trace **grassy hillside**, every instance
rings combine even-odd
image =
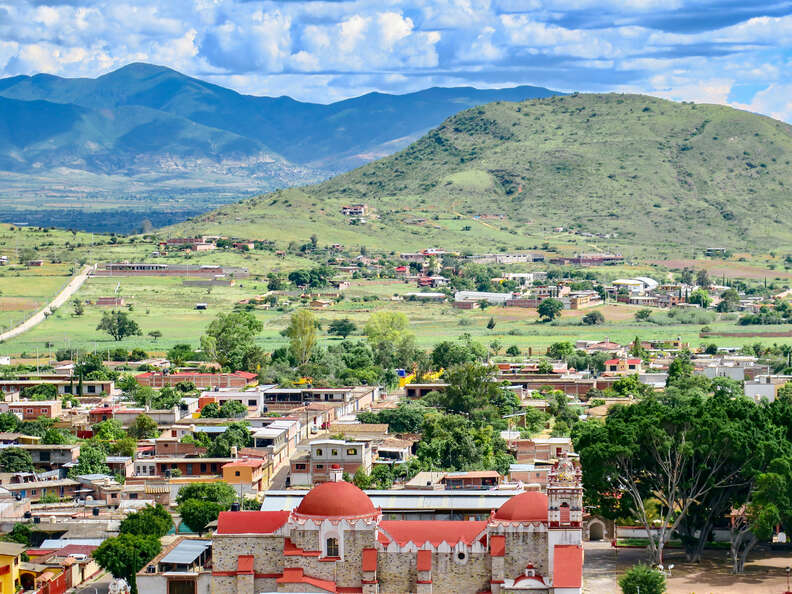
[[[691,254],[697,248],[714,245],[764,252],[792,239],[790,201],[792,186],[792,126],[768,118],[722,106],[672,102],[644,96],[579,94],[514,103],[498,102],[460,112],[402,151],[317,185],[280,191],[225,207],[167,231],[174,234],[189,232],[222,232],[278,239],[307,239],[314,231],[322,241],[400,249],[436,244],[470,250],[529,247],[548,240],[570,250],[617,249],[670,255]],[[376,213],[365,225],[352,226],[338,213],[341,204],[367,202]],[[618,233],[614,239],[552,233],[558,225],[589,233]],[[504,215],[502,219],[477,215]]]

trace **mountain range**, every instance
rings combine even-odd
[[[549,241],[571,251],[649,251],[677,258],[693,247],[715,246],[736,249],[775,249],[792,241],[790,199],[792,184],[792,125],[726,106],[674,102],[641,95],[603,94],[574,94],[517,102],[498,101],[458,112],[402,151],[316,185],[280,190],[202,215],[167,232],[176,234],[220,231],[233,227],[237,234],[306,241],[313,233],[323,242],[395,249],[439,246],[467,251],[522,248],[533,249]],[[371,211],[362,224],[341,214],[341,205],[365,202]]]
[[[457,111],[494,100],[520,100],[554,94],[547,89],[525,86],[505,89],[433,88],[404,95],[374,93],[326,105],[302,102],[286,97],[261,97],[246,95],[184,75],[169,68],[136,62],[97,78],[63,78],[46,74],[0,79],[0,170],[29,173],[58,167],[100,174],[135,175],[155,169],[176,175],[180,170],[247,175],[275,186],[315,179],[354,167],[398,150]]]

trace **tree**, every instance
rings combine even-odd
[[[152,338],[155,343],[159,338],[163,336],[162,332],[158,330],[153,330],[148,332],[148,336]]]
[[[217,520],[220,512],[225,510],[222,506],[216,502],[194,499],[189,499],[179,506],[179,512],[184,523],[192,530],[199,533],[203,533],[209,523]]]
[[[247,407],[239,401],[233,400],[229,400],[220,405],[214,403],[210,403],[204,406],[201,412],[201,417],[208,418],[236,418],[246,416],[248,411]]]
[[[236,500],[237,494],[231,486],[224,482],[217,482],[213,483],[195,483],[186,485],[181,488],[177,495],[176,501],[179,506],[188,500],[193,499],[215,502],[219,504],[224,510],[230,508],[231,504]]]
[[[739,293],[734,289],[731,288],[724,291],[720,296],[721,300],[718,304],[717,309],[718,312],[728,312],[735,311],[738,307],[740,299]]]
[[[570,357],[575,354],[575,349],[572,343],[564,341],[565,342],[559,342],[553,343],[548,347],[546,355],[550,358],[560,360],[566,360]]]
[[[558,317],[563,309],[563,304],[560,300],[552,298],[547,298],[542,301],[537,308],[537,312],[543,322],[548,322],[553,320]]]
[[[639,310],[635,314],[635,320],[639,322],[644,322],[649,320],[651,316],[652,312],[650,309],[644,308]]]
[[[143,414],[139,414],[135,419],[128,431],[130,436],[136,439],[145,439],[156,438],[159,434],[158,425],[150,416]]]
[[[698,288],[691,293],[688,297],[688,302],[692,304],[696,304],[700,305],[704,309],[708,308],[712,304],[712,299],[709,295],[705,289]]]
[[[496,340],[492,341],[489,346],[493,354],[493,355],[497,356],[502,349],[503,345],[501,341],[496,339]]]
[[[137,585],[135,579],[136,573],[140,570],[161,551],[161,544],[157,536],[146,536],[131,534],[122,534],[119,536],[106,539],[98,548],[93,551],[92,555],[100,566],[111,573],[114,577],[125,579],[130,586],[132,594],[137,594]]]
[[[285,329],[284,333],[290,340],[290,349],[292,354],[301,366],[308,362],[317,342],[317,321],[315,315],[307,309],[300,309],[291,315],[289,326]]]
[[[373,313],[364,327],[364,332],[371,343],[389,342],[396,343],[406,335],[409,327],[409,323],[405,314],[397,312],[385,311]]]
[[[0,450],[0,472],[14,473],[19,472],[30,472],[34,470],[32,458],[29,452],[20,448],[10,447]]]
[[[171,364],[177,367],[182,366],[186,361],[195,359],[195,354],[192,348],[187,344],[177,344],[167,351],[167,357]]]
[[[537,368],[537,373],[544,375],[553,373],[553,368],[552,364],[548,361],[543,359],[538,363]]]
[[[516,345],[512,345],[507,348],[506,353],[506,354],[510,356],[515,357],[519,356],[521,353],[520,348]]]
[[[139,511],[127,515],[121,522],[119,528],[120,534],[131,534],[141,536],[151,535],[160,538],[169,532],[173,527],[173,521],[168,511],[160,504],[148,505]]]
[[[223,367],[236,371],[245,369],[245,361],[249,356],[250,352],[256,349],[255,342],[255,337],[263,328],[263,324],[249,312],[243,312],[221,313],[210,323],[204,336],[201,337],[201,347],[210,359],[215,361]]]
[[[13,542],[30,546],[31,542],[30,538],[32,531],[30,527],[26,524],[20,523],[16,523],[11,531],[7,534],[6,538]]]
[[[69,470],[69,477],[73,477],[90,474],[110,474],[110,470],[106,463],[106,455],[104,451],[101,447],[88,443],[84,443],[80,449],[80,454],[77,464]]]
[[[691,361],[692,354],[688,351],[683,351],[676,356],[669,366],[666,384],[667,386],[671,386],[684,380],[692,376],[694,371],[694,367]]]
[[[72,301],[73,315],[78,317],[83,315],[85,310],[83,303],[80,299],[74,298]]]
[[[388,425],[389,433],[418,433],[424,420],[425,416],[430,410],[419,402],[407,402],[403,401],[395,408],[383,409],[376,413],[368,411],[358,413],[357,418],[362,423],[384,423]]]
[[[241,422],[229,423],[225,432],[213,440],[209,445],[207,452],[208,457],[231,457],[231,447],[239,449],[249,446],[251,441],[251,436],[246,422],[240,421]]]
[[[623,594],[663,594],[666,590],[665,575],[660,571],[652,568],[647,565],[639,563],[628,570],[619,578],[619,585]]]
[[[126,432],[118,419],[109,419],[96,423],[92,428],[94,438],[104,441],[112,441],[126,437]]]
[[[57,387],[53,384],[40,384],[38,385],[28,386],[22,389],[20,396],[24,399],[28,399],[36,401],[39,400],[53,400],[57,398]]]
[[[595,310],[588,313],[581,319],[585,325],[598,325],[604,323],[605,319],[603,315],[600,311]]]
[[[496,323],[493,317],[490,317],[487,323],[486,327],[490,330],[494,329],[496,325]]]
[[[335,320],[328,326],[328,334],[342,337],[344,340],[349,335],[353,333],[357,330],[357,325],[348,318],[344,318],[339,320]]]
[[[19,426],[20,422],[19,418],[12,413],[8,412],[6,413],[0,413],[0,431],[7,432],[15,432]]]
[[[120,341],[129,336],[141,335],[142,333],[138,324],[131,318],[127,312],[113,310],[110,312],[104,312],[100,321],[96,329],[107,332],[115,341]]]
[[[749,400],[701,396],[694,392],[688,395],[675,388],[670,395],[646,397],[631,406],[616,405],[610,409],[604,423],[597,421],[578,423],[573,431],[573,443],[585,469],[584,484],[587,503],[598,508],[597,513],[613,518],[632,516],[649,532],[649,550],[652,564],[659,563],[668,537],[682,526],[698,504],[722,489],[730,495],[745,482],[742,470],[752,459],[762,457],[763,448],[756,447],[762,441],[766,423],[749,413],[757,406]],[[653,499],[659,502],[659,512],[653,515],[650,503]]]
[[[708,273],[706,269],[702,269],[696,272],[696,284],[703,289],[707,289],[710,287],[711,283]]]

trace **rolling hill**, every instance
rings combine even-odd
[[[792,238],[792,127],[769,118],[722,106],[672,102],[640,95],[576,94],[519,102],[497,102],[459,112],[402,151],[316,185],[278,191],[223,208],[167,230],[168,234],[215,232],[274,239],[306,239],[315,232],[322,243],[365,244],[390,249],[408,249],[436,245],[478,252],[498,248],[533,247],[549,240],[571,251],[607,249],[690,255],[689,247],[717,246],[758,250],[778,249]],[[340,214],[341,204],[365,202],[375,211],[364,224],[353,225]],[[553,233],[557,227],[572,228],[579,234]]]

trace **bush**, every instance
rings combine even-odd
[[[663,594],[666,590],[665,576],[661,572],[643,564],[639,563],[628,570],[619,578],[619,585],[623,594]]]

